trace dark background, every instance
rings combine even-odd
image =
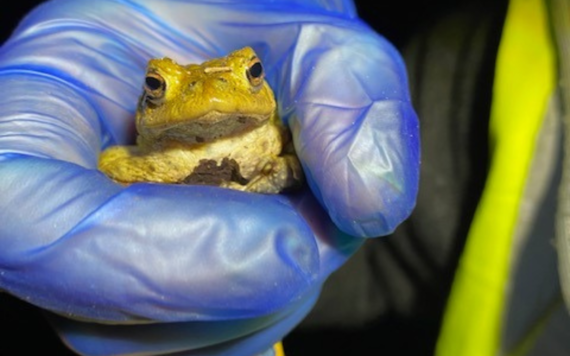
[[[436,18],[440,17],[443,13],[451,11],[462,3],[473,2],[471,1],[462,0],[408,1],[380,1],[376,2],[368,1],[359,1],[355,1],[360,17],[373,26],[377,31],[385,36],[398,46],[403,44],[409,36],[426,23],[432,21]],[[31,0],[18,0],[10,3],[10,7],[5,7],[0,14],[1,36],[0,40],[3,43],[11,33],[25,14],[37,5],[45,1]],[[480,6],[484,7],[490,0],[483,0],[479,2]]]
[[[465,235],[484,179],[486,150],[469,146],[469,142],[476,141],[486,147],[478,138],[486,129],[485,120],[489,105],[488,90],[472,97],[472,91],[480,87],[490,88],[496,42],[490,41],[490,46],[477,49],[474,54],[490,53],[475,64],[485,69],[474,77],[472,87],[464,93],[466,98],[475,97],[473,103],[455,95],[439,102],[443,94],[424,95],[432,88],[422,89],[422,73],[447,64],[439,60],[440,53],[435,53],[432,62],[424,57],[437,35],[444,40],[435,39],[436,45],[443,43],[447,46],[441,53],[461,52],[458,61],[468,63],[476,57],[465,48],[455,51],[456,47],[461,47],[461,32],[472,38],[466,28],[475,28],[479,18],[489,22],[491,27],[500,25],[500,16],[494,20],[493,13],[504,11],[503,1],[447,0],[417,1],[356,1],[360,16],[404,52],[411,78],[412,94],[423,127],[437,131],[439,125],[444,128],[450,127],[448,134],[466,147],[459,160],[473,162],[469,167],[459,166],[466,174],[464,179],[455,179],[446,190],[466,192],[441,201],[441,205],[450,208],[447,212],[437,211],[441,217],[439,222],[451,220],[447,233],[427,235],[420,228],[433,209],[422,209],[422,201],[432,199],[429,195],[421,196],[414,217],[396,232],[403,235],[371,241],[357,258],[369,258],[364,263],[374,264],[381,256],[396,256],[404,250],[390,240],[411,241],[415,238],[418,245],[445,237],[452,245],[444,259],[436,257],[432,264],[442,265],[432,270],[429,278],[420,278],[412,263],[403,257],[394,259],[399,268],[405,271],[410,283],[420,285],[411,292],[419,301],[409,311],[413,316],[402,317],[402,311],[393,309],[382,310],[371,308],[370,317],[353,328],[349,327],[341,330],[322,328],[326,321],[319,309],[298,329],[285,339],[286,356],[323,355],[430,355],[434,347],[442,311]],[[0,355],[73,355],[59,340],[38,309],[0,292]],[[0,10],[1,42],[5,41],[24,15],[42,1],[19,0]],[[329,309],[349,310],[354,307],[345,303],[351,296],[335,299],[334,294],[342,294],[344,286],[337,277],[336,286],[324,294],[322,304],[328,304]],[[442,78],[441,88],[449,87],[456,95],[458,82],[455,78],[470,75],[461,72],[450,75],[448,86],[444,72],[434,74],[435,79]],[[423,167],[430,166],[430,136],[439,139],[436,133],[422,132],[422,149],[426,148]],[[456,102],[467,108],[462,121],[468,126],[450,125],[444,120],[462,117]],[[354,279],[354,267],[348,266],[336,274]],[[444,113],[429,111],[435,104],[453,108]],[[420,258],[430,260],[432,251],[422,251],[423,247],[418,249]],[[419,46],[418,41],[427,31],[432,39]],[[481,124],[471,125],[473,115],[483,117]],[[434,155],[442,162],[441,151],[434,145]],[[378,276],[392,273],[389,269],[376,270]],[[386,297],[386,291],[381,290],[375,299],[381,300]],[[368,281],[363,277],[364,283],[385,283],[374,279]],[[449,211],[457,208],[462,212],[457,216]],[[422,179],[429,182],[430,176],[422,172]],[[424,64],[434,62],[427,70]],[[413,56],[414,48],[420,55]],[[396,301],[400,295],[391,295]],[[460,131],[462,135],[456,135],[454,130]]]

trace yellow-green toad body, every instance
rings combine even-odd
[[[294,153],[284,152],[284,148],[290,144],[289,134],[277,114],[274,94],[264,79],[264,68],[252,48],[246,47],[223,57],[210,60],[201,64],[179,65],[169,58],[153,59],[149,61],[142,95],[136,113],[137,143],[133,146],[113,146],[102,152],[99,161],[99,169],[119,183],[149,182],[183,184],[206,184],[259,193],[277,193],[299,185],[303,178],[302,169]]]

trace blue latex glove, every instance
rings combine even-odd
[[[193,355],[250,355],[266,351],[296,325],[310,309],[324,280],[357,249],[365,237],[388,234],[411,213],[417,192],[419,157],[418,121],[410,103],[404,65],[396,50],[357,18],[351,1],[284,1],[80,0],[53,0],[33,11],[0,51],[0,77],[4,89],[0,105],[0,289],[68,318],[51,318],[67,343],[80,353],[96,355],[179,353]],[[133,116],[148,58],[166,55],[184,64],[220,56],[246,45],[252,46],[265,64],[268,80],[276,92],[281,115],[290,127],[310,188],[294,195],[259,195],[212,187],[135,184],[125,188],[115,184],[95,169],[100,148],[133,140]]]

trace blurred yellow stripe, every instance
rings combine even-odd
[[[275,353],[275,356],[285,356],[284,350],[283,347],[282,342],[278,342],[280,343],[276,343],[273,348]]]
[[[492,356],[498,354],[504,304],[508,282],[512,237],[517,219],[520,202],[534,150],[536,137],[541,126],[548,102],[553,90],[555,77],[555,64],[545,5],[542,0],[510,0],[497,59],[490,124],[491,164],[485,188],[471,227],[463,254],[458,267],[445,314],[436,352],[436,356]]]

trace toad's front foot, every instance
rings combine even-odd
[[[295,155],[285,155],[265,160],[258,165],[259,174],[251,179],[247,184],[240,189],[241,190],[266,194],[276,194],[282,192],[296,189],[303,183],[303,172],[300,163]]]

